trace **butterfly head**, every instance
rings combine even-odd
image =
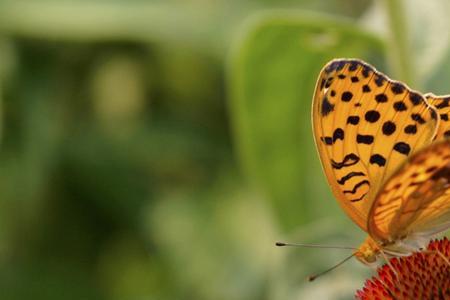
[[[371,265],[375,263],[377,260],[377,258],[380,253],[380,248],[376,242],[370,237],[368,237],[360,246],[355,252],[355,256],[358,260],[367,265]]]

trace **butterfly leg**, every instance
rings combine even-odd
[[[444,260],[446,264],[450,267],[450,261],[442,252],[437,249],[435,250],[427,250],[422,252],[425,254],[437,254]]]
[[[386,254],[383,250],[383,249],[379,248],[380,252],[387,264],[396,276],[398,280],[399,278],[399,276],[397,272],[390,262],[390,261]]]
[[[436,251],[440,257],[444,260],[449,267],[450,267],[450,262],[446,256],[440,251],[437,249]]]
[[[383,278],[384,277],[380,276],[378,278],[379,281],[390,294],[392,296],[394,295],[393,290],[392,292],[388,284],[384,282]],[[374,272],[375,273],[377,273],[378,269],[378,268],[375,264],[372,264],[368,265]],[[394,271],[395,273],[395,270]]]

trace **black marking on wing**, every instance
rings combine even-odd
[[[334,61],[326,67],[325,72],[328,73],[329,73],[335,70],[339,71],[339,70],[343,69],[343,68],[348,61],[346,60],[337,60],[335,61]]]
[[[437,114],[435,110],[430,110],[430,115],[432,119],[436,120],[437,118]]]
[[[363,68],[362,73],[365,78],[367,78],[369,76],[370,72],[373,69],[366,65],[363,65]]]
[[[377,86],[379,87],[383,86],[383,85],[386,80],[384,76],[380,74],[377,74],[375,80],[374,80]]]
[[[423,184],[425,181],[417,181],[409,183],[409,186],[415,186]]]
[[[365,176],[365,173],[361,172],[355,172],[353,171],[342,177],[341,179],[337,180],[338,184],[343,185],[344,185],[346,181],[354,177],[359,176]]]
[[[360,182],[355,185],[352,190],[344,190],[343,193],[346,194],[355,194],[356,192],[359,187],[366,184],[370,186],[370,184],[368,180],[364,180]]]
[[[357,125],[358,124],[360,120],[359,116],[349,116],[347,119],[347,124]]]
[[[357,134],[357,143],[360,144],[365,144],[369,145],[373,143],[374,139],[375,138],[371,135],[365,135]]]
[[[341,169],[341,168],[350,166],[354,165],[359,162],[360,158],[355,154],[353,153],[347,154],[344,158],[342,162],[337,162],[332,159],[331,160],[332,167],[335,169]]]
[[[367,193],[364,194],[358,198],[354,199],[351,199],[350,202],[357,202],[361,200],[365,197]]]
[[[323,142],[327,145],[331,145],[333,144],[333,140],[332,137],[326,136],[324,137],[322,137],[320,138],[322,142]]]
[[[322,116],[326,116],[334,110],[334,104],[330,103],[327,96],[324,96],[322,100],[321,112]]]
[[[402,92],[406,89],[405,88],[402,83],[397,82],[393,82],[395,83],[392,83],[391,87],[391,91],[395,94],[399,94],[404,93]]]
[[[414,106],[418,105],[423,101],[422,96],[421,97],[418,93],[412,92],[409,94],[409,98],[411,102]]]
[[[350,63],[349,70],[351,71],[355,71],[357,68],[359,64],[360,66],[360,62],[359,62],[355,60],[349,60],[345,62],[349,62]]]
[[[320,90],[323,90],[325,83],[326,80],[323,78],[321,81],[320,86]]]
[[[444,132],[444,136],[447,138],[450,137],[450,130],[448,130]]]
[[[442,102],[435,106],[436,108],[440,109],[450,106],[449,104],[450,103],[446,101],[442,101]]]
[[[393,149],[398,152],[405,155],[408,155],[411,149],[409,144],[408,144],[404,142],[399,142],[394,145]]]
[[[396,208],[388,205],[385,207],[380,209],[375,212],[374,216],[378,216],[381,215],[390,210],[394,209]],[[402,198],[401,194],[400,196],[397,196],[391,199],[390,201],[392,201],[392,202]]]
[[[393,105],[393,106],[396,111],[403,111],[407,110],[407,108],[406,104],[402,101],[396,101]]]
[[[338,140],[343,140],[344,138],[344,133],[343,129],[339,128],[336,128],[333,134],[333,143],[334,143]]]
[[[431,177],[432,180],[438,180],[442,178],[446,179],[447,183],[448,182],[450,181],[450,168],[449,166],[445,166],[434,173]]]
[[[416,121],[420,124],[423,124],[427,122],[420,116],[421,115],[417,113],[413,113],[411,116],[412,120]]]
[[[376,164],[381,167],[385,165],[386,161],[386,159],[382,156],[379,154],[375,154],[370,157],[370,163],[372,164]]]

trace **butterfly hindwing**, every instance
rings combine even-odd
[[[450,227],[450,140],[445,140],[431,145],[415,155],[389,179],[384,188],[377,196],[369,215],[369,234],[381,241],[395,241],[407,236],[419,236],[435,234]]]
[[[358,60],[348,59],[332,60],[320,73],[313,99],[313,108],[312,113],[314,134],[321,161],[329,183],[335,196],[348,215],[363,229],[367,231],[367,219],[371,205],[377,193],[392,173],[419,149],[431,143],[436,130],[438,119],[436,112],[419,93],[412,91],[404,84],[391,80],[371,66]]]

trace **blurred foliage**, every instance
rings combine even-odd
[[[290,227],[327,215],[326,206],[319,206],[317,202],[311,202],[306,199],[329,197],[328,191],[322,178],[322,171],[317,159],[315,147],[311,142],[311,95],[303,92],[313,90],[316,78],[309,74],[318,74],[325,63],[335,57],[360,57],[372,61],[381,55],[381,43],[375,38],[355,29],[349,24],[324,17],[286,12],[274,14],[266,14],[256,17],[234,58],[231,75],[232,101],[230,109],[234,127],[237,147],[242,156],[241,161],[248,171],[250,177],[260,181],[270,193],[270,199],[274,200],[282,223]]]
[[[278,239],[311,243],[357,245],[365,235],[341,212],[327,188],[314,148],[310,125],[310,103],[316,77],[324,63],[334,57],[357,57],[367,60],[394,78],[404,80],[423,91],[448,92],[450,53],[447,35],[449,5],[445,0],[429,1],[308,0],[122,1],[15,1],[1,0],[0,5],[0,289],[5,299],[347,299],[360,287],[369,271],[354,261],[311,284],[304,281],[305,276],[328,267],[346,255],[341,250],[277,249],[272,244]]]

